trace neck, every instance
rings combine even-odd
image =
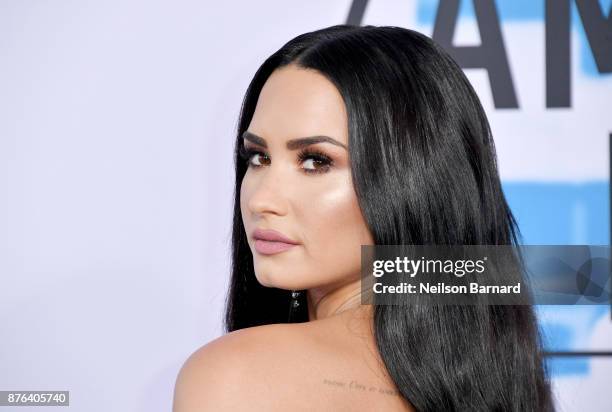
[[[359,278],[355,279],[357,280],[339,285],[330,285],[308,289],[307,294],[309,320],[318,320],[334,316],[342,312],[359,308],[361,305],[361,283]]]

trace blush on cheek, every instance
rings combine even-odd
[[[356,196],[352,188],[343,187],[323,196],[318,196],[317,201],[313,203],[308,210],[313,212],[309,219],[310,223],[304,228],[309,234],[309,251],[314,258],[328,256],[355,256],[355,252],[360,258],[360,244],[371,244],[369,232],[361,213]]]

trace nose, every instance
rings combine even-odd
[[[262,170],[257,172],[252,176],[246,184],[251,185],[246,192],[248,197],[247,204],[250,212],[256,215],[269,213],[279,215],[286,215],[289,205],[288,192],[288,174],[286,170],[284,174],[280,169],[276,170],[272,165]]]

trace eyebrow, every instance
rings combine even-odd
[[[324,142],[333,144],[342,147],[348,151],[348,149],[346,145],[328,136],[320,135],[313,136],[291,139],[286,142],[286,149],[295,150],[311,145]],[[260,146],[267,148],[267,143],[265,139],[249,131],[245,131],[242,135],[242,138]]]

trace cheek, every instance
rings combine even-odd
[[[310,205],[311,211],[309,218],[311,221],[307,229],[311,236],[317,236],[324,235],[328,238],[332,235],[335,237],[348,237],[352,231],[354,233],[355,226],[360,222],[359,210],[355,194],[348,188],[343,187],[322,194],[316,197]]]
[[[312,196],[310,202],[305,202],[303,231],[305,230],[306,248],[311,258],[326,267],[335,267],[339,270],[332,270],[340,275],[343,269],[353,272],[360,267],[361,253],[360,244],[372,244],[372,238],[360,211],[356,195],[349,176],[345,176]]]
[[[245,179],[243,179],[241,183],[240,190],[240,208],[243,215],[244,216],[247,192],[246,188],[247,182],[246,184]]]
[[[245,229],[248,233],[250,229],[248,215],[247,205],[250,194],[250,189],[249,191],[250,185],[248,179],[248,174],[246,174],[243,179],[240,188],[240,204],[241,216]]]

